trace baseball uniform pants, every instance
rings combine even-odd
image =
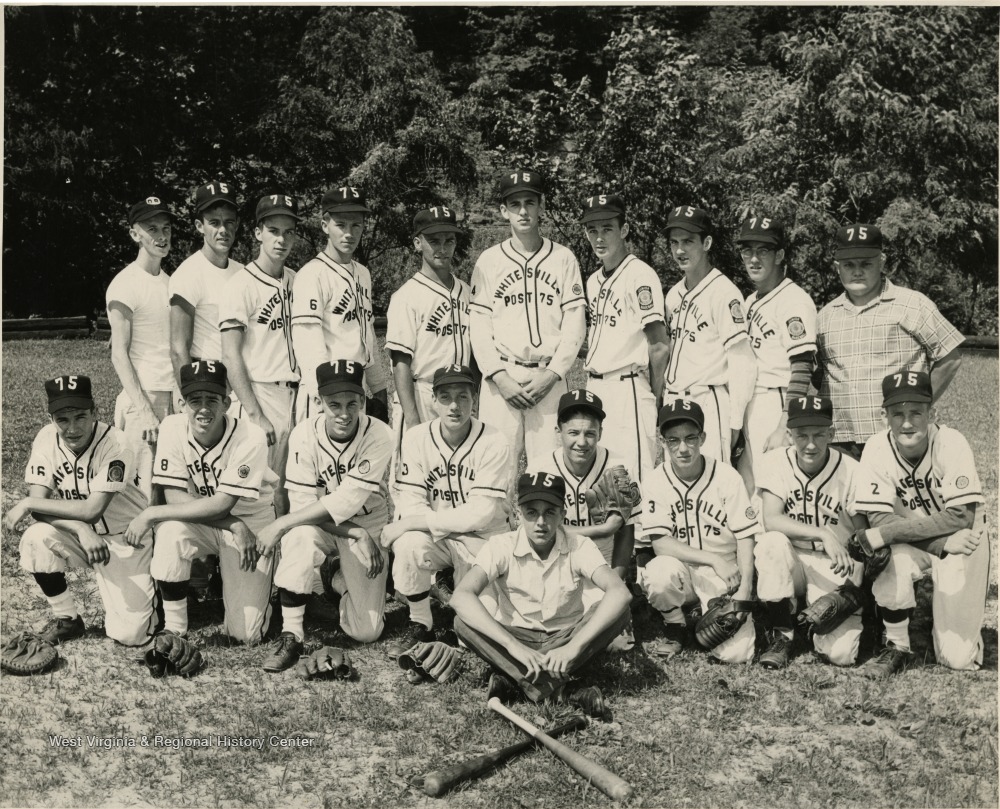
[[[836,574],[831,570],[831,560],[822,549],[807,549],[795,546],[783,533],[773,531],[757,535],[755,546],[755,564],[757,572],[757,596],[760,601],[775,602],[788,598],[795,598],[806,607],[822,596],[832,592],[849,580],[857,586],[861,586],[863,567],[855,563],[853,573],[848,577]],[[838,627],[831,632],[813,637],[815,650],[836,666],[849,666],[856,663],[862,629],[861,608]]]
[[[751,463],[758,467],[765,451],[764,447],[768,439],[777,428],[783,414],[785,403],[785,390],[780,388],[757,388],[754,393],[746,409],[744,420],[744,432],[751,455]]]
[[[411,596],[429,592],[435,571],[453,568],[456,587],[475,563],[478,553],[485,545],[492,533],[485,536],[474,534],[451,535],[435,542],[427,532],[409,531],[402,534],[392,545],[394,560],[392,571],[395,589],[402,595]],[[481,593],[481,599],[491,610],[496,603],[492,584]],[[497,533],[510,529],[505,525]]]
[[[638,569],[638,582],[652,606],[662,614],[666,624],[684,624],[683,607],[700,602],[703,610],[707,611],[709,599],[725,595],[729,592],[725,581],[709,566],[687,564],[673,557],[660,555],[649,561],[644,568]],[[710,654],[721,662],[732,663],[746,663],[752,660],[755,649],[755,626],[751,615],[734,637],[710,650]]]
[[[135,467],[139,480],[139,487],[147,498],[151,501],[152,491],[152,470],[156,448],[142,439],[140,424],[137,419],[138,409],[123,389],[115,400],[115,426],[125,433],[128,445],[132,450],[137,463]],[[161,421],[173,412],[172,391],[144,391],[158,420]]]
[[[142,548],[135,548],[124,542],[121,534],[104,536],[110,551],[110,559],[106,565],[90,565],[79,541],[72,535],[59,530],[46,523],[34,523],[24,531],[20,544],[21,568],[32,573],[49,573],[64,572],[71,568],[93,567],[100,595],[105,611],[105,629],[107,636],[127,646],[142,646],[155,633],[157,618],[154,609],[155,584],[150,573],[153,545],[147,538]]]
[[[707,439],[702,447],[702,454],[731,465],[732,431],[730,425],[730,401],[727,387],[722,385],[696,387],[686,390],[664,390],[664,402],[679,398],[694,401],[702,408],[705,420],[704,431]]]
[[[601,444],[609,450],[609,463],[624,465],[633,480],[640,482],[654,469],[657,449],[656,408],[656,398],[651,389],[648,377],[648,369],[630,366],[599,376],[589,375],[587,389],[597,395],[602,401],[607,415],[602,426]]]

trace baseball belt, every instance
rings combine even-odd
[[[603,379],[615,376],[614,374],[605,374],[592,372],[588,372],[589,377],[593,379]],[[635,371],[634,372],[617,375],[617,379],[622,380],[638,377],[639,373]]]
[[[502,362],[510,362],[518,366],[529,368],[538,368],[543,367],[549,363],[551,359],[546,359],[538,361],[523,361],[515,358],[511,358],[503,355],[498,356]]]

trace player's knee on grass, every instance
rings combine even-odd
[[[758,598],[764,601],[776,601],[794,596],[794,584],[792,574],[794,560],[792,546],[787,537],[782,533],[771,531],[759,535],[755,538],[754,559],[758,578],[757,589]]]
[[[904,546],[892,545],[889,563],[876,579],[872,586],[872,592],[878,606],[885,609],[900,610],[913,608],[916,604],[913,582],[922,577],[923,573],[909,549]]]
[[[936,625],[933,631],[936,658],[938,664],[953,670],[978,670],[981,665],[983,650],[981,636],[977,634],[976,638],[971,640],[954,631],[946,628],[940,631]]]
[[[748,617],[746,621],[735,636],[712,649],[710,655],[722,663],[747,663],[752,660],[755,652],[756,634],[755,625],[752,617]]]
[[[813,641],[816,652],[823,656],[827,661],[836,666],[847,667],[856,663],[859,650],[862,622],[860,613],[848,617],[843,624],[835,630],[827,634],[814,636]]]
[[[153,554],[150,570],[151,575],[158,581],[177,582],[190,580],[191,571],[191,559],[184,558],[183,551],[188,539],[189,531],[188,524],[180,521],[166,521],[156,526]]]
[[[646,594],[650,605],[659,611],[664,612],[683,606],[685,599],[685,592],[688,579],[688,574],[685,564],[679,560],[669,556],[656,556],[645,565],[640,576],[640,585]]]
[[[434,542],[428,533],[417,531],[406,531],[392,545],[394,557],[392,572],[395,587],[398,592],[407,596],[425,592],[430,588],[433,578],[433,571],[439,569],[428,556],[434,549]]]
[[[26,528],[22,535],[19,548],[21,568],[27,572],[36,573],[56,573],[65,572],[69,567],[67,560],[54,552],[52,546],[58,544],[59,539],[56,535],[60,533],[48,523],[34,523]]]
[[[312,526],[299,526],[288,531],[281,539],[281,554],[275,574],[274,582],[276,586],[294,593],[305,594],[313,592],[318,569],[327,556],[318,544],[319,530]]]

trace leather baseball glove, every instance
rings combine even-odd
[[[839,627],[847,618],[861,608],[863,601],[863,595],[859,588],[851,582],[846,582],[837,589],[820,597],[797,615],[797,621],[812,634],[824,635]]]
[[[31,631],[24,631],[8,639],[4,645],[0,654],[0,668],[7,672],[17,675],[30,675],[42,673],[52,667],[58,659],[58,652],[52,644]]]
[[[462,657],[460,650],[441,641],[418,643],[397,658],[400,667],[409,672],[416,672],[423,677],[429,678],[439,683],[446,683],[456,677],[460,670]],[[410,682],[418,682],[420,678],[412,678]]]
[[[603,524],[611,512],[618,512],[626,523],[633,510],[641,501],[641,495],[637,483],[631,481],[628,471],[620,464],[606,470],[596,482],[594,486],[585,493],[589,514],[594,524]]]
[[[358,679],[358,675],[347,652],[337,647],[324,646],[310,654],[300,658],[295,670],[296,674],[303,679],[308,680],[318,679],[323,680],[339,679],[348,680]]]
[[[163,631],[155,637],[152,648],[145,653],[145,662],[152,676],[158,678],[168,674],[174,674],[182,676],[191,676],[204,668],[204,661],[199,649],[190,641],[170,631]]]
[[[729,595],[712,598],[708,603],[708,609],[696,624],[695,635],[700,645],[707,649],[712,649],[735,636],[746,621],[754,606],[754,601],[733,600]]]
[[[891,558],[891,550],[887,545],[877,549],[873,549],[866,535],[866,528],[854,533],[849,539],[847,545],[848,552],[853,560],[863,563],[863,580],[870,585],[887,566]]]

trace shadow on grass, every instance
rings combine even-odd
[[[997,671],[998,667],[998,630],[995,628],[984,627],[981,631],[984,649],[984,657],[982,666],[982,670]]]

